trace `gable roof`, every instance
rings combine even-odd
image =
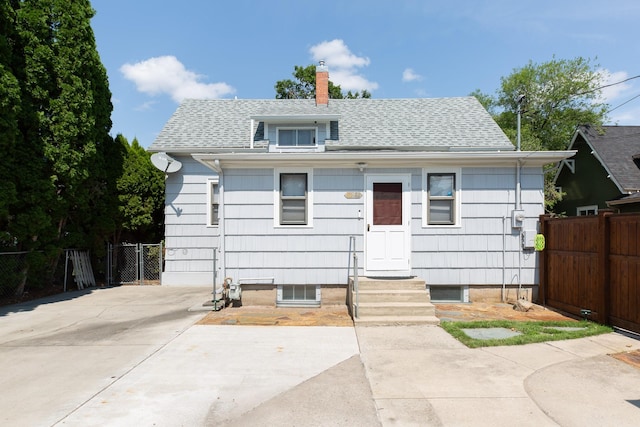
[[[266,148],[266,142],[256,135],[260,122],[272,120],[284,121],[288,117],[299,122],[305,120],[331,122],[334,127],[337,120],[339,139],[326,141],[326,150],[347,150],[360,149],[381,150],[450,151],[459,150],[512,151],[514,146],[474,96],[453,98],[381,99],[331,99],[328,106],[317,106],[314,99],[284,100],[275,99],[265,100],[186,100],[178,108],[150,147],[149,151],[204,153],[231,149]]]
[[[584,125],[578,128],[569,148],[573,150],[578,136],[581,136],[592,150],[594,155],[611,177],[622,193],[640,191],[640,168],[633,158],[640,153],[640,126],[602,126],[600,130],[592,126]]]

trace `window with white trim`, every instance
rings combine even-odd
[[[277,306],[319,306],[321,302],[321,289],[320,285],[279,285],[277,289]]]
[[[277,128],[277,147],[315,147],[317,139],[317,129],[312,127],[307,127],[303,128]]]
[[[460,191],[459,187],[460,177],[460,169],[443,169],[431,170],[424,170],[423,185],[423,226],[460,226]]]
[[[207,179],[208,191],[208,199],[207,222],[208,226],[219,226],[220,191],[219,184],[219,180],[216,176],[216,178]]]
[[[312,194],[312,175],[310,170],[296,169],[286,170],[276,171],[276,192],[277,196],[276,205],[276,225],[281,226],[311,226],[312,220],[312,202],[311,198]]]
[[[577,210],[577,215],[580,216],[593,215],[597,215],[598,211],[598,206],[596,205],[589,205],[591,206],[586,206],[578,207]]]

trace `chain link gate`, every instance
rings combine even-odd
[[[0,284],[0,299],[13,297],[23,295],[27,277],[28,266],[27,259],[28,252],[1,252],[0,255]]]
[[[154,244],[132,244],[124,243],[115,245],[109,244],[107,254],[107,281],[108,285],[156,285],[161,284],[162,258],[162,243]]]

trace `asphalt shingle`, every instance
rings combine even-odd
[[[249,148],[252,138],[255,146],[264,145],[259,136],[250,135],[251,118],[273,116],[315,116],[326,115],[334,117],[327,121],[337,121],[339,139],[326,141],[327,149],[389,149],[438,150],[460,149],[513,150],[513,145],[488,113],[474,97],[410,99],[354,99],[330,100],[329,106],[316,106],[314,99],[292,100],[187,100],[182,103],[150,147],[151,151],[176,151],[213,152],[219,149],[236,149]],[[259,127],[256,121],[254,132]]]
[[[640,169],[635,161],[633,157],[640,152],[640,126],[603,126],[601,130],[595,128],[590,126],[582,126],[581,131],[588,139],[589,143],[593,148],[619,184],[623,187],[625,191],[636,191],[640,190]]]

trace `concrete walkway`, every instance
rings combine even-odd
[[[521,346],[468,349],[437,326],[374,327],[294,326],[231,326],[196,324],[206,314],[201,304],[210,298],[210,288],[124,287],[72,292],[46,300],[0,308],[0,424],[16,426],[360,426],[512,426],[638,425],[640,418],[640,370],[606,355],[640,348],[640,341],[614,334],[568,341]]]
[[[527,345],[468,349],[438,327],[406,327],[357,328],[361,354],[381,422],[385,426],[634,426],[640,425],[640,370],[606,355],[640,348],[639,341],[615,333],[580,339]]]

